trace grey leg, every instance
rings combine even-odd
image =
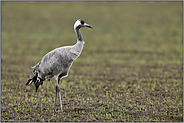
[[[55,101],[55,105],[54,110],[56,113],[56,107],[57,95],[57,85],[56,88],[56,92]]]
[[[60,102],[61,112],[63,112],[62,108],[62,104],[60,90],[59,92],[59,98]]]
[[[63,112],[62,108],[62,104],[60,91],[59,84],[60,78],[58,78],[58,82],[57,85],[58,89],[59,97],[60,102],[61,112]]]
[[[55,104],[54,110],[56,113],[56,105],[57,97],[57,93],[59,93],[59,98],[61,110],[61,112],[63,112],[62,108],[62,104],[60,91],[59,84],[60,78],[58,78],[57,82],[56,91]]]

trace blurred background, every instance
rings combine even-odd
[[[164,52],[169,54],[173,51],[176,52],[180,52],[178,58],[182,57],[182,6],[181,2],[64,2],[2,2],[2,59],[7,59],[8,56],[12,59],[15,57],[18,61],[23,59],[35,59],[32,56],[41,58],[44,54],[53,49],[60,46],[76,44],[76,36],[73,27],[74,22],[79,18],[90,24],[94,27],[94,30],[83,29],[81,30],[86,46],[85,44],[83,55],[88,58],[99,54],[93,53],[99,51],[109,51],[113,50],[120,51],[144,51]]]

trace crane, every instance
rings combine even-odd
[[[80,30],[80,28],[85,27],[87,27],[93,29],[93,27],[83,21],[84,20],[78,19],[74,24],[74,29],[76,33],[77,37],[77,42],[75,45],[69,46],[60,47],[53,50],[48,53],[42,58],[40,62],[38,62],[34,67],[30,67],[33,69],[33,77],[28,80],[26,84],[27,85],[29,85],[33,83],[33,81],[36,88],[36,93],[39,87],[39,86],[43,84],[43,81],[48,80],[50,81],[51,78],[54,77],[57,83],[56,88],[55,103],[54,110],[56,113],[56,108],[57,96],[59,93],[59,98],[61,110],[61,112],[63,112],[62,107],[61,95],[60,92],[59,83],[61,79],[68,76],[68,72],[74,61],[76,59],[80,56],[81,53],[85,42],[83,40]]]

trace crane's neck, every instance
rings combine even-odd
[[[81,33],[79,29],[80,28],[76,28],[75,30],[77,37],[77,41],[79,41],[83,42],[82,34]]]
[[[77,29],[76,27],[75,31],[77,35],[77,43],[74,45],[72,47],[70,51],[72,54],[71,53],[71,57],[74,61],[77,57],[78,58],[82,51],[84,44],[84,42],[81,34],[78,27]]]

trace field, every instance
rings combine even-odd
[[[183,39],[182,10],[183,2],[4,2],[1,3],[1,20],[2,24],[1,29],[1,116],[1,122],[54,122],[75,121],[84,122],[88,121],[103,122],[137,122],[149,122],[153,121],[164,122],[183,122]],[[76,35],[73,29],[74,22],[80,18],[92,25],[94,29],[83,28],[81,30],[85,44],[83,51],[79,58],[75,61],[69,72],[69,76],[63,79],[60,85],[63,107],[64,112],[60,113],[59,100],[57,103],[57,113],[54,112],[55,90],[56,82],[54,78],[49,81],[45,81],[36,93],[34,84],[25,87],[25,84],[32,74],[31,67],[38,63],[46,53],[58,47],[76,44]]]

